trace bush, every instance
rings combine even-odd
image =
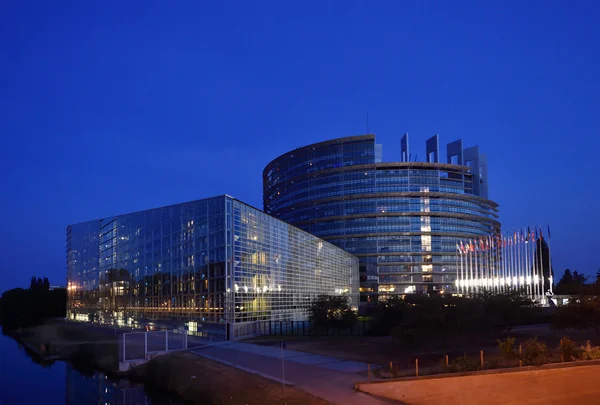
[[[472,358],[466,355],[464,355],[455,359],[449,366],[450,372],[459,372],[476,371],[481,369],[480,363],[479,363],[478,359]]]
[[[563,336],[560,341],[558,349],[561,355],[561,359],[565,361],[573,361],[577,360],[580,356],[580,350],[573,341],[566,336]]]
[[[501,364],[499,360],[497,359],[493,359],[489,361],[486,368],[489,369],[496,369],[501,368]]]
[[[600,359],[600,346],[592,346],[589,340],[587,340],[585,345],[580,348],[581,352],[581,359],[586,360],[591,360]]]
[[[524,344],[522,358],[523,362],[527,365],[540,365],[544,364],[548,362],[548,350],[547,346],[544,342],[540,342],[536,336],[527,340]]]
[[[309,320],[316,329],[337,328],[345,328],[354,326],[357,321],[357,315],[350,306],[349,301],[347,296],[335,296],[319,295],[311,304],[309,311]]]
[[[518,357],[517,356],[514,349],[515,339],[514,337],[508,337],[504,340],[497,340],[498,346],[503,358],[506,360],[512,360]]]

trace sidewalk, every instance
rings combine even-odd
[[[213,346],[196,349],[191,352],[210,359],[235,366],[244,370],[256,373],[268,378],[293,384],[304,391],[335,404],[344,405],[352,404],[369,405],[392,404],[397,402],[373,397],[367,394],[354,391],[354,383],[365,379],[357,372],[366,372],[368,366],[364,363],[344,360],[337,358],[289,350],[284,350],[284,376],[282,372],[281,348],[233,342],[228,342],[217,346]]]

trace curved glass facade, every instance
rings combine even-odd
[[[405,162],[385,163],[377,162],[375,138],[372,134],[337,139],[306,146],[287,153],[273,160],[263,171],[264,209],[266,213],[299,227],[344,249],[360,258],[361,300],[364,302],[404,293],[454,291],[457,271],[457,243],[462,240],[488,235],[501,229],[497,217],[497,204],[477,194],[481,184],[480,173],[468,165],[433,162]]]

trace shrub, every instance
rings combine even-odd
[[[377,367],[376,367],[372,369],[372,373],[374,377],[374,378],[379,379],[382,377],[382,372],[381,368]]]
[[[560,351],[561,356],[564,361],[573,361],[577,360],[580,356],[580,350],[573,341],[566,336],[563,336],[560,341],[558,349],[559,353]]]
[[[548,362],[548,350],[547,346],[544,342],[540,342],[536,336],[527,340],[524,344],[522,358],[523,362],[527,365],[540,365]]]
[[[504,340],[497,340],[498,346],[499,349],[502,355],[505,360],[512,360],[516,358],[517,356],[514,349],[515,339],[514,337],[508,337]]]
[[[497,359],[493,359],[489,361],[486,368],[489,369],[496,369],[501,368],[501,364],[499,360]]]
[[[584,360],[591,360],[600,359],[600,346],[592,346],[589,340],[587,340],[585,345],[581,347],[581,358]]]
[[[479,361],[464,354],[463,356],[456,358],[449,367],[451,372],[460,372],[475,371],[480,370],[481,367]]]

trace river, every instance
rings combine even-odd
[[[67,363],[60,361],[45,365],[37,363],[14,338],[0,334],[0,405],[52,405],[56,404],[81,405],[99,404],[108,405],[180,405],[180,402],[146,392],[142,386],[130,384],[126,381],[115,382],[98,372],[88,376],[82,374]]]

